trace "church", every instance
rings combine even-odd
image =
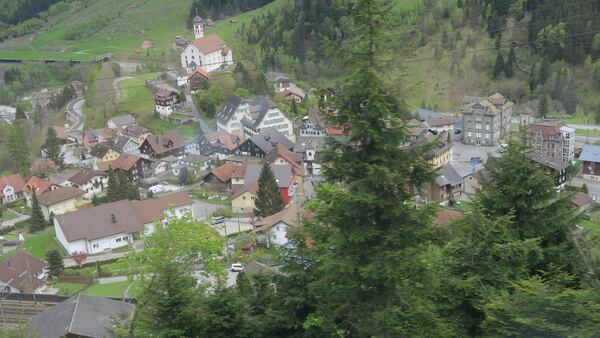
[[[233,65],[232,51],[218,35],[212,34],[204,36],[204,21],[197,16],[193,20],[193,24],[195,39],[187,44],[181,55],[181,64],[182,68],[192,68],[201,67],[208,72],[210,72],[225,66]]]

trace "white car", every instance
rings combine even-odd
[[[162,185],[158,184],[160,185],[156,185],[149,188],[149,191],[152,191],[153,195],[154,194],[166,191],[166,188]]]
[[[231,265],[231,271],[234,272],[238,272],[243,271],[244,267],[241,263],[235,263]]]

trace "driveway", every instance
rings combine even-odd
[[[224,237],[249,231],[253,230],[253,225],[250,223],[251,219],[247,217],[240,217],[238,222],[238,218],[226,219],[224,223],[213,225],[210,226],[217,231],[220,235]]]
[[[212,204],[204,201],[198,200],[194,200],[192,207],[195,220],[206,220],[208,216],[209,216],[215,212],[220,209],[230,209],[230,206]]]
[[[190,91],[189,86],[186,86],[185,89],[186,100],[190,103],[194,116],[199,122],[200,127],[203,134],[207,134],[213,131],[211,127],[204,121],[194,101]]]
[[[8,209],[11,211],[16,215],[18,216],[14,218],[6,221],[4,221],[0,224],[0,228],[4,227],[8,227],[12,226],[17,223],[28,219],[31,217],[29,215],[21,214],[15,211],[16,210]]]
[[[118,253],[106,252],[108,253],[103,253],[92,255],[88,255],[82,264],[106,261],[119,258],[126,256],[129,252],[116,252]],[[71,258],[65,258],[63,261],[66,268],[71,267],[75,267],[79,265]],[[137,240],[134,242],[135,250],[138,251],[143,250],[143,240]]]

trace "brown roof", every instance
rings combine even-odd
[[[584,206],[592,202],[592,198],[590,197],[586,194],[582,192],[578,192],[571,197],[571,201],[575,206],[579,208]]]
[[[286,162],[292,165],[292,169],[295,175],[300,176],[305,176],[304,168],[302,164],[302,155],[291,151],[281,144],[277,144],[269,154],[264,159],[263,163],[274,163],[277,158],[281,157],[286,160]]]
[[[54,190],[48,191],[39,196],[39,204],[49,206],[65,201],[82,196],[86,192],[77,188],[69,187],[60,187]]]
[[[558,142],[560,139],[560,128],[566,125],[561,121],[549,121],[539,122],[533,123],[528,126],[528,133],[541,133],[544,140],[548,140],[550,137],[550,135],[554,135],[554,140]]]
[[[174,94],[177,94],[177,92],[173,90],[166,88],[160,88],[155,94],[155,99],[160,100],[165,100]]]
[[[183,139],[177,130],[171,130],[166,132],[152,136],[147,137],[144,142],[148,142],[149,145],[157,155],[159,155],[175,149],[181,148],[185,145]]]
[[[200,67],[196,67],[194,71],[188,78],[189,80],[197,75],[200,75],[207,79],[211,78],[210,77],[208,72],[202,68]]]
[[[225,43],[219,36],[215,34],[211,34],[198,39],[193,40],[192,43],[195,47],[197,47],[199,51],[206,55],[221,49],[226,48]]]
[[[0,196],[3,196],[3,191],[6,186],[10,186],[14,189],[15,193],[22,192],[24,191],[25,187],[25,182],[21,175],[19,174],[15,174],[6,176],[0,178]]]
[[[35,192],[38,196],[50,189],[50,187],[54,185],[54,184],[49,181],[48,179],[44,179],[34,176],[32,176],[28,181],[26,184],[25,188],[28,193],[32,193],[32,192],[35,188]]]
[[[299,226],[304,219],[309,218],[307,212],[298,204],[293,204],[288,207],[277,213],[267,217],[255,223],[253,232],[259,232],[267,230],[272,227],[279,223],[284,223],[290,226]]]
[[[65,141],[68,140],[66,129],[64,126],[52,126],[52,127],[55,131],[58,139]],[[42,134],[41,141],[42,139],[42,144],[45,144],[47,137],[47,129],[43,129]]]
[[[135,155],[129,154],[121,154],[116,160],[110,161],[102,162],[98,164],[98,170],[103,171],[108,171],[111,166],[114,169],[121,169],[127,171],[131,170],[134,165],[140,160],[140,157]]]
[[[441,210],[441,211],[437,213],[436,218],[434,222],[435,225],[440,226],[446,225],[450,222],[455,219],[457,219],[463,216],[463,213],[459,211],[451,210]]]
[[[453,116],[440,116],[442,117],[425,119],[425,122],[431,127],[436,127],[448,125],[453,125],[455,122],[455,117]]]
[[[212,132],[205,135],[206,139],[212,144],[218,140],[222,147],[230,150],[234,150],[238,147],[240,142],[242,138],[239,134],[235,132],[231,134],[224,130],[220,130],[222,131]]]
[[[0,281],[4,282],[12,287],[24,292],[31,293],[45,283],[34,276],[38,274],[48,265],[46,263],[34,257],[23,251],[22,251],[0,262]]]
[[[107,176],[106,172],[93,170],[84,170],[73,175],[69,180],[69,181],[78,185],[83,185],[93,178],[99,176]]]
[[[246,166],[245,164],[241,164],[243,165],[236,166],[232,174],[232,178],[245,178]]]
[[[234,172],[236,166],[234,163],[228,162],[212,170],[211,173],[216,176],[219,180],[223,182],[227,182],[231,179]]]
[[[144,225],[129,200],[122,200],[121,201],[113,202],[90,208],[85,208],[72,212],[55,216],[58,224],[66,238],[69,242],[81,239],[92,240],[122,233],[131,233],[143,231]]]
[[[166,195],[156,198],[140,201],[132,201],[133,207],[136,211],[140,219],[144,224],[156,221],[161,220],[165,211],[171,208],[175,208],[187,205],[191,205],[193,202],[192,198],[185,192],[178,192],[172,194]]]
[[[243,193],[248,192],[254,195],[256,195],[256,194],[258,190],[258,179],[254,181],[249,183],[247,183],[236,191],[234,195],[232,195],[232,199],[234,199],[242,195]]]

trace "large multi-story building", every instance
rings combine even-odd
[[[527,127],[526,138],[528,144],[536,154],[547,158],[556,159],[566,163],[570,163],[574,160],[575,152],[575,129],[569,127],[560,120],[545,120],[545,121],[533,123]]]
[[[498,144],[500,139],[510,132],[511,124],[511,118],[513,103],[507,100],[501,94],[497,93],[487,97],[473,97],[465,100],[465,104],[462,110],[462,127],[463,143],[490,146]]]

